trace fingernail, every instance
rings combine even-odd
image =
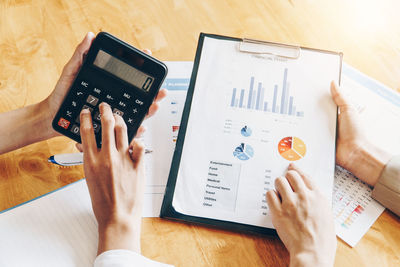
[[[89,109],[85,108],[81,110],[81,114],[86,114],[90,113]]]
[[[152,51],[149,49],[144,49],[144,50],[147,54],[152,55]]]

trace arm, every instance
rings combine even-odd
[[[305,266],[314,266],[318,267],[333,266],[335,257],[336,245],[336,238],[333,217],[330,204],[314,184],[312,180],[294,165],[290,164],[285,177],[280,177],[275,180],[275,190],[268,191],[266,197],[271,214],[272,222],[276,229],[279,236],[289,252],[290,256],[290,267]]]
[[[8,112],[0,114],[0,123],[3,127],[0,127],[0,148],[0,154],[8,152],[33,143],[45,140],[53,137],[57,135],[56,132],[51,129],[51,124],[52,116],[48,111],[47,106],[44,101],[40,103],[36,104]]]
[[[84,168],[87,184],[91,198],[93,210],[98,223],[98,232],[99,236],[98,247],[98,256],[95,262],[95,267],[110,266],[131,266],[140,262],[149,266],[162,266],[158,263],[140,256],[140,242],[142,211],[145,181],[144,166],[144,148],[142,144],[134,140],[129,145],[128,141],[126,125],[123,119],[117,115],[113,115],[110,106],[102,102],[99,107],[101,115],[102,135],[102,149],[97,149],[90,111],[82,110],[80,119],[81,123],[80,129],[82,140],[82,147],[84,154]]]
[[[0,127],[0,154],[8,152],[30,144],[48,139],[60,135],[52,129],[51,122],[55,115],[75,77],[83,61],[84,56],[87,52],[94,38],[94,33],[88,33],[83,40],[77,47],[73,55],[69,61],[65,66],[53,92],[42,102],[15,110],[0,114],[0,123],[3,127]]]
[[[375,185],[375,187],[372,193],[372,196],[383,205],[393,211],[396,215],[400,216],[400,156],[396,156],[391,159],[386,165],[380,177]]]
[[[338,164],[351,172],[357,177],[363,181],[375,187],[372,194],[375,199],[398,215],[400,215],[400,156],[394,157],[388,153],[371,143],[366,139],[363,133],[363,129],[358,118],[358,114],[338,87],[333,82],[331,88],[332,96],[339,109],[339,123],[336,159]]]

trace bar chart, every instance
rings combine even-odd
[[[253,75],[250,79],[250,83],[249,88],[247,94],[245,89],[240,89],[240,93],[238,88],[233,88],[231,97],[230,106],[236,108],[240,108],[265,112],[280,114],[284,115],[300,117],[304,117],[304,111],[296,110],[295,100],[294,97],[290,95],[289,89],[290,85],[288,82],[288,70],[286,67],[283,74],[282,89],[280,94],[279,89],[278,83],[273,86],[273,96],[270,102],[265,101],[266,89],[261,81],[255,86],[255,79]],[[247,97],[245,100],[245,93]]]

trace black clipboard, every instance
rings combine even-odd
[[[249,39],[232,37],[204,33],[200,33],[198,44],[189,86],[186,98],[176,145],[171,165],[170,171],[163,201],[160,213],[160,218],[164,218],[184,222],[196,224],[234,231],[247,232],[266,235],[276,235],[275,229],[234,222],[187,215],[177,212],[172,205],[177,178],[181,160],[182,151],[185,139],[186,133],[197,76],[204,40],[206,37],[210,38],[240,42],[239,48],[241,52],[257,54],[268,54],[287,58],[296,59],[299,57],[302,49],[317,51],[324,53],[335,54],[340,56],[340,73],[341,73],[343,53],[341,53],[324,50],[308,48],[297,46]],[[276,47],[279,50],[271,50],[265,49],[265,45]],[[339,85],[341,79],[339,74]]]

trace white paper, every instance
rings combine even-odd
[[[230,221],[273,228],[265,198],[265,192],[273,187],[274,179],[284,174],[291,159],[299,159],[294,162],[312,177],[329,200],[332,196],[334,173],[336,117],[336,107],[330,97],[330,81],[339,79],[340,59],[339,55],[319,53],[303,49],[298,60],[286,60],[278,57],[254,55],[238,52],[238,42],[205,38],[193,98],[173,201],[173,206],[178,212],[189,215]],[[277,144],[287,145],[289,150]],[[293,143],[290,147],[290,138]]]
[[[92,211],[90,197],[87,188],[85,180],[81,180],[48,195],[23,205],[0,214],[0,266],[15,267],[25,266],[50,267],[57,266],[62,267],[79,266],[92,266],[97,253],[98,234],[97,233],[97,223]]]
[[[146,148],[153,152],[145,155],[146,171],[146,185],[145,194],[152,194],[152,201],[145,203],[144,213],[144,217],[159,217],[165,189],[167,182],[173,154],[174,151],[183,109],[185,103],[187,90],[189,85],[193,62],[165,62],[168,68],[168,74],[162,87],[168,89],[168,93],[165,99],[161,102],[158,112],[152,117],[146,120],[143,124],[147,129],[142,138]]]
[[[344,63],[342,73],[342,87],[344,92],[348,95],[359,112],[360,118],[364,124],[366,134],[370,141],[391,153],[396,154],[400,151],[400,137],[398,133],[400,132],[400,95],[391,89],[361,73],[348,65]],[[333,195],[333,210],[335,218],[336,233],[340,238],[351,246],[354,247],[368,230],[384,210],[384,207],[371,197],[372,189],[349,172],[337,166],[335,176],[335,185]]]

